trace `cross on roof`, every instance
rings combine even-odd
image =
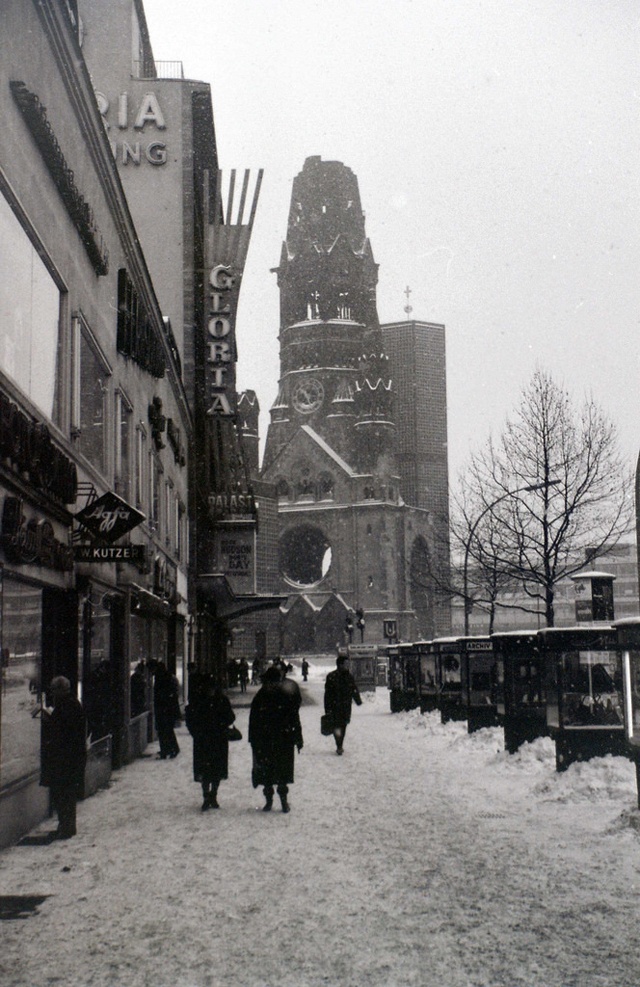
[[[412,307],[409,303],[409,298],[412,291],[408,285],[405,289],[404,293],[407,299],[407,305],[403,308],[408,317],[413,310]]]

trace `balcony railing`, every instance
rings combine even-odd
[[[139,79],[149,79],[153,78],[170,79],[184,79],[183,61],[144,61],[134,63],[135,76]]]

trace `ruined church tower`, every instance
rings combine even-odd
[[[405,506],[394,451],[395,439],[393,384],[376,308],[378,269],[367,234],[356,175],[344,164],[310,156],[293,184],[286,237],[276,271],[280,293],[280,375],[278,395],[271,410],[262,469],[263,478],[276,486],[278,499],[280,592],[290,594],[281,614],[282,650],[326,652],[345,642],[346,616],[361,608],[365,615],[365,641],[383,642],[384,621],[395,620],[400,638],[407,639],[434,631],[431,593],[417,594],[418,608],[411,600],[410,569],[417,550],[427,554],[432,531],[428,510]]]

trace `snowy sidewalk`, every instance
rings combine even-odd
[[[262,792],[251,789],[247,706],[256,690],[232,694],[243,741],[230,746],[230,778],[219,787],[220,810],[201,813],[200,787],[191,780],[191,740],[183,727],[179,732],[182,753],[174,762],[144,758],[115,774],[110,787],[78,806],[79,837],[46,847],[19,846],[0,853],[2,895],[50,895],[30,918],[1,922],[0,976],[3,987],[328,987],[637,987],[640,982],[640,841],[634,767],[623,758],[602,759],[555,774],[552,742],[542,739],[513,757],[503,754],[500,730],[486,730],[469,737],[461,724],[440,725],[437,714],[390,714],[386,689],[354,710],[342,759],[335,756],[332,738],[322,738],[319,729],[325,669],[307,684],[301,713],[305,742],[290,795],[292,813],[262,813]]]

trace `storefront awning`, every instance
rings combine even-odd
[[[135,583],[131,583],[131,612],[140,616],[151,617],[155,617],[163,619],[167,619],[171,616],[173,609],[167,601],[157,596],[151,592]]]
[[[288,597],[263,594],[235,594],[224,574],[203,574],[198,577],[196,585],[197,591],[198,607],[208,603],[217,619],[232,619],[250,613],[262,610],[279,608]]]

